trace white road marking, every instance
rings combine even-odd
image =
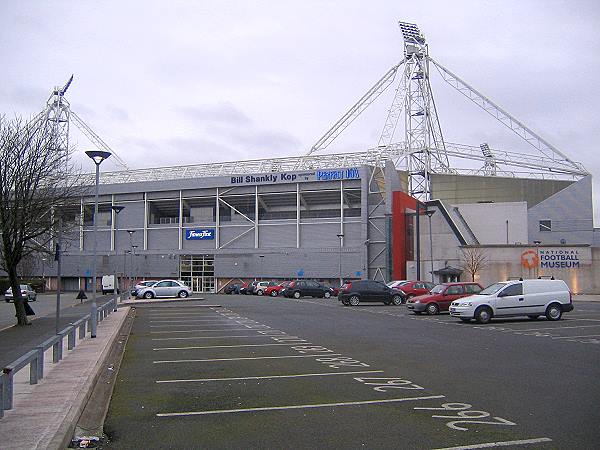
[[[176,323],[178,324],[160,325],[150,325],[150,328],[155,328],[174,327],[191,327],[199,325],[197,324],[182,324]],[[207,324],[201,326],[239,326],[239,324],[226,324],[222,324],[209,325]]]
[[[221,330],[217,329],[205,330],[206,329],[198,330],[189,330],[167,331],[150,331],[151,334],[158,334],[179,333],[185,333],[204,332],[225,331],[251,331],[250,329],[246,328],[237,328],[235,329],[231,329]]]
[[[228,358],[204,359],[175,360],[165,360],[153,361],[154,364],[173,363],[201,362],[208,362],[231,361],[253,360],[274,359],[304,358],[324,357],[322,354],[317,354],[315,355],[296,355],[274,356],[250,357]],[[341,354],[329,354],[326,356],[341,356]]]
[[[596,325],[588,325],[574,326],[570,326],[560,327],[562,326],[550,327],[536,328],[520,330],[522,329],[512,329],[508,328],[512,331],[523,332],[532,332],[542,330],[553,330],[570,329],[583,328],[596,327],[600,327],[600,324]]]
[[[263,335],[241,336],[210,336],[188,337],[182,337],[160,338],[155,338],[151,339],[154,341],[177,340],[184,340],[205,339],[210,339],[233,338],[266,338],[270,336],[266,335],[268,336]],[[249,331],[248,329],[243,331]]]
[[[168,305],[170,306],[166,306],[154,307],[148,308],[148,311],[157,311],[163,309],[172,308],[176,308],[184,310],[184,311],[190,308],[218,308],[222,306],[218,305],[188,305],[184,306],[176,305]]]
[[[515,445],[524,445],[540,443],[545,442],[550,442],[553,440],[549,438],[535,438],[537,439],[532,439],[509,441],[498,442],[475,444],[463,446],[450,447],[434,449],[435,450],[464,450],[484,448],[488,448],[508,446]]]
[[[366,371],[344,372],[315,373],[305,374],[279,375],[260,376],[240,377],[218,378],[191,379],[171,380],[157,380],[156,383],[168,383],[191,382],[229,381],[250,380],[270,379],[289,378],[314,377],[326,376],[345,375],[365,374],[374,373],[383,373],[383,370],[377,370],[373,371]]]
[[[347,402],[316,404],[294,405],[265,407],[241,409],[220,410],[198,411],[175,413],[163,413],[155,414],[159,417],[191,416],[196,415],[202,415],[221,414],[247,412],[271,411],[280,410],[302,409],[319,408],[345,406],[352,406],[400,402],[444,398],[443,394],[436,396],[431,396],[406,398],[384,399],[364,401]]]
[[[566,336],[556,337],[552,337],[552,339],[575,339],[582,338],[595,337],[600,336],[600,334],[594,334],[592,335],[574,336]]]
[[[298,344],[290,343],[270,343],[268,344],[259,344],[227,345],[205,346],[194,346],[178,347],[158,348],[154,348],[153,351],[168,350],[178,350],[201,349],[224,348],[232,348],[255,347],[278,346],[292,346]]]
[[[226,324],[227,322],[231,322],[231,321],[215,319],[181,319],[175,318],[177,319],[169,320],[150,320],[150,323],[164,323],[168,324],[171,323],[192,322],[215,323],[222,324]]]

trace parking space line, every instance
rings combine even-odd
[[[463,446],[450,447],[434,449],[435,450],[465,450],[485,448],[501,447],[505,446],[520,445],[524,445],[540,443],[545,442],[550,442],[553,440],[545,437],[543,438],[539,438],[522,440],[497,442],[476,444],[469,445]]]
[[[231,320],[215,319],[193,319],[175,318],[171,320],[151,320],[148,322],[153,323],[163,323],[167,324],[171,323],[192,322],[214,323],[221,324],[226,324],[227,322],[231,322]]]
[[[169,383],[192,382],[201,382],[224,381],[256,380],[265,379],[295,378],[310,377],[332,376],[339,375],[353,375],[360,374],[383,373],[383,370],[376,370],[374,371],[364,371],[342,372],[313,373],[307,374],[278,375],[260,376],[239,377],[217,378],[191,379],[169,380],[157,380],[156,383]]]
[[[154,338],[151,340],[155,341],[176,340],[182,340],[205,339],[210,339],[233,338],[268,338],[271,336],[261,335],[254,335],[250,336],[209,336],[187,337],[181,337],[159,338]],[[243,331],[249,331],[248,329]]]
[[[325,408],[327,407],[354,406],[374,404],[395,403],[409,401],[424,400],[444,398],[446,396],[440,395],[432,396],[405,398],[384,399],[361,401],[332,403],[316,404],[294,405],[264,407],[240,409],[220,410],[196,411],[176,413],[160,413],[155,415],[158,417],[166,417],[187,416],[200,415],[223,414],[231,413],[252,412],[299,409]]]
[[[150,331],[151,334],[160,334],[179,333],[183,333],[204,332],[227,331],[253,331],[247,328],[237,328],[235,329],[224,329],[222,330],[218,329],[204,330],[206,329],[198,330],[188,330],[166,331]]]
[[[184,306],[176,305],[168,305],[170,306],[166,306],[154,307],[148,308],[148,311],[155,311],[163,309],[174,308],[183,309],[181,310],[186,310],[189,308],[219,308],[222,306],[218,305],[188,305]]]
[[[230,345],[203,346],[195,346],[177,347],[157,348],[153,348],[154,351],[169,350],[178,350],[201,349],[224,348],[232,348],[255,347],[278,346],[290,346],[297,345],[297,343],[270,343],[268,344],[252,344]]]
[[[543,330],[554,330],[567,329],[571,329],[586,328],[593,327],[597,328],[600,327],[600,324],[596,325],[590,325],[572,326],[560,327],[562,326],[549,327],[537,328],[527,329],[521,330],[523,329],[512,329],[510,330],[521,332],[525,332]]]
[[[556,337],[552,337],[552,339],[576,339],[581,338],[596,337],[600,336],[600,334],[593,334],[593,335],[575,336],[566,336]]]
[[[163,325],[150,325],[150,328],[155,328],[174,327],[185,327],[198,326],[198,324],[181,324],[182,323],[178,322],[175,323]],[[206,324],[201,325],[203,326],[240,326],[240,324],[234,323],[226,324],[228,323],[221,323],[212,325]]]
[[[313,355],[295,355],[273,356],[251,357],[227,358],[203,359],[174,360],[165,360],[153,361],[154,364],[178,363],[197,362],[210,362],[233,361],[253,360],[276,359],[303,358],[311,358],[327,356],[327,357],[334,356],[341,356],[341,354],[329,354],[325,355],[321,354],[317,354]]]

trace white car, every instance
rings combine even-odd
[[[21,294],[21,298],[27,298],[28,301],[36,301],[37,294],[30,285],[24,284],[20,284]],[[5,302],[9,302],[13,300],[12,288],[9,288],[5,293]]]
[[[173,297],[186,298],[192,295],[191,289],[182,282],[177,280],[161,280],[151,285],[137,290],[136,295],[137,298],[144,298],[148,299],[164,297]]]
[[[277,285],[279,283],[277,283],[273,281],[259,281],[255,286],[253,290],[253,293],[257,295],[262,296],[268,287]]]
[[[147,280],[138,283],[131,289],[130,294],[135,297],[137,295],[137,291],[144,288],[149,287],[153,285],[159,281],[155,280]]]
[[[548,320],[559,320],[564,312],[573,311],[572,294],[564,281],[559,280],[535,279],[531,280],[506,281],[493,284],[475,295],[464,297],[451,303],[449,310],[451,316],[457,317],[466,322],[474,319],[479,323],[486,324],[494,317],[503,317],[526,316],[533,320],[544,314]]]

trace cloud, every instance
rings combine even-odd
[[[176,112],[182,117],[193,122],[205,122],[218,123],[232,125],[248,125],[252,123],[251,119],[232,104],[228,102],[222,102],[215,104],[209,104],[190,107],[180,107],[176,108]]]

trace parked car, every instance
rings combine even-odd
[[[391,281],[385,284],[389,287],[392,288],[398,288],[404,284],[405,284],[409,282],[409,280],[394,280],[396,281]]]
[[[264,295],[265,292],[268,287],[273,287],[277,285],[278,284],[274,281],[259,281],[254,288],[254,292],[253,293],[260,296]]]
[[[161,280],[150,286],[145,287],[138,290],[136,296],[139,298],[144,298],[148,299],[162,297],[174,297],[187,298],[192,294],[191,289],[182,282],[175,280]]]
[[[138,290],[151,286],[159,281],[155,280],[148,280],[146,281],[138,282],[131,290],[130,292],[131,296],[136,297],[137,295]]]
[[[335,286],[331,286],[326,284],[324,284],[324,286],[330,289],[331,293],[332,296],[336,296],[337,297],[339,293],[340,288]]]
[[[560,320],[562,314],[573,310],[572,295],[566,283],[562,280],[535,279],[531,280],[508,281],[496,283],[488,287],[477,294],[464,299],[452,302],[450,309],[450,314],[466,322],[474,319],[479,323],[486,324],[494,317],[503,317],[526,316],[534,320],[543,314],[550,321]]]
[[[315,280],[299,280],[297,281],[292,281],[288,286],[283,293],[284,296],[290,298],[299,298],[305,296],[324,298],[331,298],[331,290]]]
[[[239,289],[239,294],[244,295],[247,293],[248,288],[250,285],[249,283],[243,282]]]
[[[442,311],[448,311],[451,303],[457,299],[479,293],[484,288],[476,282],[454,282],[452,283],[445,283],[439,284],[432,288],[429,294],[414,297],[406,302],[407,308],[417,314],[425,312],[430,315],[435,315]]]
[[[400,285],[395,287],[403,291],[406,295],[407,300],[413,297],[427,294],[436,286],[433,283],[424,281],[406,281]]]
[[[284,281],[280,283],[273,286],[268,286],[263,294],[268,295],[274,297],[278,296],[291,282],[289,281]]]
[[[239,284],[230,284],[226,286],[223,291],[226,294],[239,294],[241,285]]]
[[[341,287],[338,299],[346,306],[356,306],[361,302],[382,302],[387,305],[399,305],[405,302],[405,295],[401,290],[389,287],[385,284],[381,282],[373,280],[361,280],[346,283]]]
[[[31,286],[27,284],[21,284],[20,286],[21,294],[21,298],[25,298],[29,301],[36,301],[37,295]],[[5,293],[5,301],[8,302],[13,301],[13,295],[12,288],[8,288]]]
[[[255,286],[257,285],[259,281],[252,281],[252,282],[248,284],[248,285],[244,291],[244,294],[249,295],[253,294]]]

